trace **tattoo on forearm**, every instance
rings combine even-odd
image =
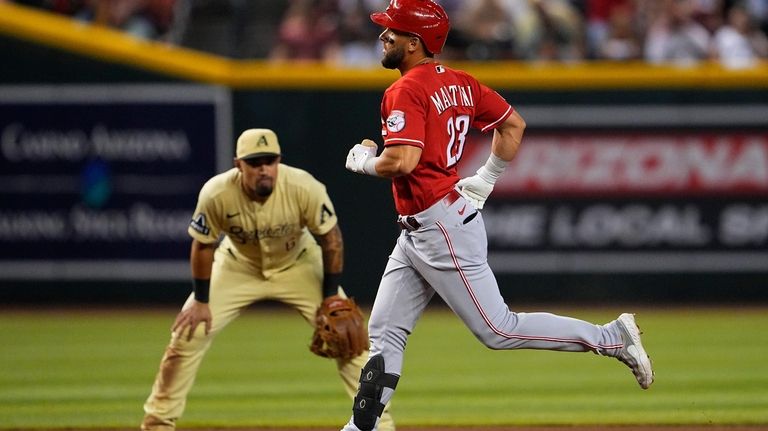
[[[326,235],[318,236],[318,241],[322,249],[324,271],[327,273],[341,273],[343,270],[343,261],[344,257],[343,240],[341,232],[337,224]]]

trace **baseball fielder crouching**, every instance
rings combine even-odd
[[[646,389],[653,383],[654,374],[633,315],[625,313],[605,326],[549,313],[516,313],[508,308],[487,261],[487,238],[481,210],[495,183],[519,148],[526,124],[523,119],[505,99],[467,73],[444,66],[433,58],[443,48],[450,26],[448,17],[442,7],[430,0],[391,0],[385,12],[371,14],[371,20],[385,28],[381,35],[384,68],[399,70],[401,77],[386,90],[381,105],[381,119],[384,150],[377,155],[377,145],[368,139],[354,146],[347,155],[346,168],[352,172],[391,179],[401,233],[384,270],[370,317],[371,357],[361,373],[360,388],[353,404],[352,415],[342,431],[368,431],[375,429],[385,406],[394,394],[401,375],[405,345],[419,318],[434,295],[438,294],[479,340],[489,348],[498,350],[531,349],[574,352],[590,352],[617,358],[629,367],[641,388]],[[461,162],[466,136],[471,128],[493,133],[491,152],[487,161],[473,176],[459,179],[457,165]]]
[[[201,189],[196,209],[188,230],[192,238],[190,258],[194,289],[173,324],[171,340],[165,351],[151,393],[144,405],[145,416],[140,429],[147,431],[169,431],[174,429],[185,408],[186,399],[202,360],[216,335],[250,305],[261,300],[276,300],[291,306],[312,324],[322,317],[320,311],[330,305],[337,309],[346,305],[346,297],[338,282],[343,269],[343,242],[334,208],[323,184],[304,171],[281,163],[281,153],[277,137],[273,131],[266,129],[250,129],[242,133],[237,142],[235,167],[210,179]],[[361,370],[368,356],[366,335],[365,343],[355,343],[354,356],[336,358],[338,372],[350,397],[355,395]],[[394,431],[394,422],[385,410],[380,430]],[[323,350],[323,356],[333,356],[329,350]]]

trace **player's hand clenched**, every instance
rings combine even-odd
[[[362,173],[370,175],[376,175],[375,168],[375,160],[378,147],[374,142],[368,139],[364,139],[361,144],[357,144],[351,148],[347,156],[345,165],[346,169],[356,173]]]
[[[458,191],[477,209],[482,209],[486,200],[492,191],[494,186],[495,185],[485,180],[479,175],[474,175],[474,176],[463,178],[457,182]]]
[[[203,322],[205,323],[205,335],[209,335],[212,323],[212,317],[208,303],[202,303],[194,300],[192,305],[183,309],[178,315],[172,327],[172,332],[178,332],[178,336],[183,336],[185,331],[187,331],[187,341],[191,340],[194,333],[198,325]]]
[[[456,184],[460,193],[475,206],[478,210],[483,208],[485,202],[492,191],[497,180],[505,170],[508,162],[491,153],[487,162],[477,170],[476,175],[459,180]]]

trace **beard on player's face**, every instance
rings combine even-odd
[[[273,191],[275,182],[273,176],[266,172],[262,172],[257,174],[256,174],[250,183],[251,185],[250,189],[253,195],[261,197],[266,197],[270,196]]]
[[[270,196],[273,190],[273,185],[272,187],[271,181],[269,184],[259,183],[258,182],[254,190],[255,194],[261,197],[266,197]]]
[[[262,177],[251,181],[243,181],[243,188],[247,195],[252,199],[262,198],[266,198],[270,196],[274,189],[274,181],[270,178],[266,178]]]
[[[400,47],[395,47],[385,52],[384,56],[381,61],[384,68],[390,69],[394,69],[398,68],[403,61],[405,57],[405,50],[403,46],[398,46]]]

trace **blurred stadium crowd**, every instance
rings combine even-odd
[[[592,60],[623,61],[644,61],[655,64],[692,65],[713,59],[730,68],[747,68],[768,57],[768,0],[436,0],[447,9],[453,26],[442,59],[479,61],[508,60],[575,62]],[[380,31],[367,17],[371,12],[385,9],[389,0],[0,0],[20,3],[71,16],[75,19],[116,27],[140,38],[153,39],[234,58],[321,61],[352,67],[368,67],[378,65],[381,52],[377,37]]]

